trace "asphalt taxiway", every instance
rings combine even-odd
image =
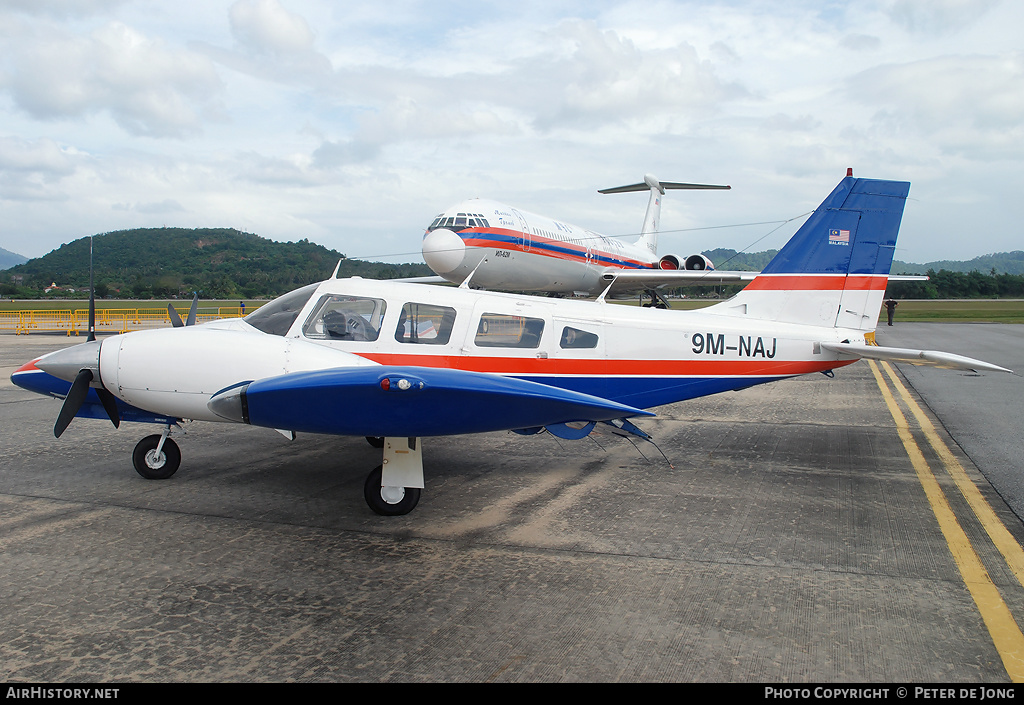
[[[833,379],[814,375],[661,408],[657,418],[642,422],[672,465],[655,448],[605,436],[576,441],[498,433],[424,440],[427,485],[418,509],[403,518],[372,515],[362,499],[363,478],[381,459],[363,439],[301,436],[291,443],[276,432],[226,424],[194,423],[180,439],[183,466],[169,481],[146,481],[133,471],[129,455],[148,427],[77,418],[58,441],[51,432],[60,404],[11,386],[7,377],[20,363],[74,341],[57,337],[4,335],[0,345],[0,682],[625,681],[1004,683],[1023,677],[1020,624],[1024,624],[1024,526],[992,482],[1018,475],[1023,422],[1002,411],[1010,428],[987,436],[1005,448],[986,455],[956,436],[972,433],[970,410],[951,423],[945,404],[911,371],[861,362],[837,371]],[[962,336],[940,324],[926,324],[941,348],[1024,371],[1017,328],[991,325]],[[1023,391],[1020,376],[930,371],[985,408]],[[919,332],[899,325],[879,332],[879,343],[911,346]],[[979,348],[1006,335],[987,355]]]

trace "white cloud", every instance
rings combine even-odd
[[[945,56],[899,65],[880,66],[851,77],[847,88],[851,98],[884,111],[884,123],[888,131],[921,135],[942,151],[984,161],[1024,156],[1024,53],[1001,56]]]
[[[892,4],[890,11],[892,18],[911,32],[920,33],[950,33],[962,30],[965,25],[972,24],[987,12],[999,4],[1000,0],[896,0]]]
[[[109,114],[119,125],[134,135],[157,136],[178,136],[201,129],[203,119],[215,115],[218,110],[217,97],[222,86],[211,64],[206,58],[188,51],[167,46],[162,40],[149,37],[120,22],[110,22],[86,34],[75,34],[48,26],[39,27],[29,36],[8,38],[10,50],[2,60],[3,71],[0,85],[8,90],[15,104],[36,119],[45,120],[75,118],[101,112]]]
[[[4,6],[8,9],[30,14],[55,16],[56,17],[79,17],[108,12],[123,4],[129,0],[4,0]]]
[[[246,48],[257,52],[275,54],[291,54],[312,51],[315,36],[305,19],[284,9],[277,0],[239,0],[228,10],[233,35]]]
[[[0,246],[15,250],[26,241],[40,254],[70,238],[139,225],[234,226],[281,240],[308,237],[351,254],[391,254],[414,260],[422,228],[438,210],[467,196],[492,197],[611,234],[635,232],[643,215],[643,198],[597,196],[596,189],[639,180],[647,171],[664,179],[725,182],[735,187],[727,194],[678,194],[665,201],[664,229],[767,220],[794,215],[815,206],[850,165],[861,175],[912,180],[916,211],[908,209],[900,246],[946,257],[976,256],[979,248],[1008,250],[1017,219],[992,195],[1019,181],[1024,107],[1019,29],[1024,21],[1024,4],[1007,0],[878,0],[786,3],[643,0],[509,4],[450,2],[336,3],[323,0],[182,0],[171,5],[144,0],[8,1],[0,11],[0,179]],[[667,251],[746,246],[754,239],[748,230],[665,236]],[[961,204],[986,204],[986,238],[963,236],[977,226],[976,209]],[[33,233],[32,240],[4,241],[6,232]]]

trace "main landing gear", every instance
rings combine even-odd
[[[422,450],[419,438],[398,438],[388,437],[383,439],[383,463],[369,474],[364,484],[364,498],[371,510],[382,516],[397,516],[407,514],[413,510],[418,503],[424,483],[422,465]],[[377,446],[371,440],[371,445]]]
[[[364,484],[364,498],[371,511],[383,516],[398,516],[408,514],[417,506],[424,486],[420,438],[395,438],[367,437],[369,444],[383,449],[383,463],[368,474]],[[133,464],[137,472],[146,479],[159,480],[170,478],[180,466],[181,454],[179,447],[169,436],[171,429],[169,425],[161,434],[153,434],[142,439],[137,445],[133,453]]]
[[[653,307],[654,308],[669,309],[670,305],[661,293],[653,289],[649,289],[640,291],[640,303],[642,307],[649,308]],[[650,298],[650,303],[644,303],[644,296],[645,292]]]

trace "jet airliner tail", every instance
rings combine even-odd
[[[872,331],[876,325],[887,283],[905,203],[910,187],[909,182],[860,179],[847,175],[757,277],[735,297],[707,310],[730,315],[741,315],[755,319]]]
[[[729,190],[731,186],[675,182],[659,182],[654,176],[646,174],[642,183],[599,190],[600,194],[607,194],[646,191],[650,191],[649,201],[645,215],[640,238],[636,241],[635,245],[649,250],[653,256],[657,256],[658,247],[657,242],[659,229],[661,208],[661,198],[667,190]]]

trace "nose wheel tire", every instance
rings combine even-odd
[[[381,487],[383,466],[378,466],[368,475],[364,484],[364,497],[371,510],[382,516],[395,516],[404,515],[412,511],[418,503],[421,493],[420,488],[398,487]]]
[[[160,453],[155,452],[161,437],[158,433],[144,438],[137,444],[133,453],[133,464],[137,472],[146,479],[166,479],[172,476],[179,467],[181,459],[180,451],[176,443],[170,438],[166,439]]]

